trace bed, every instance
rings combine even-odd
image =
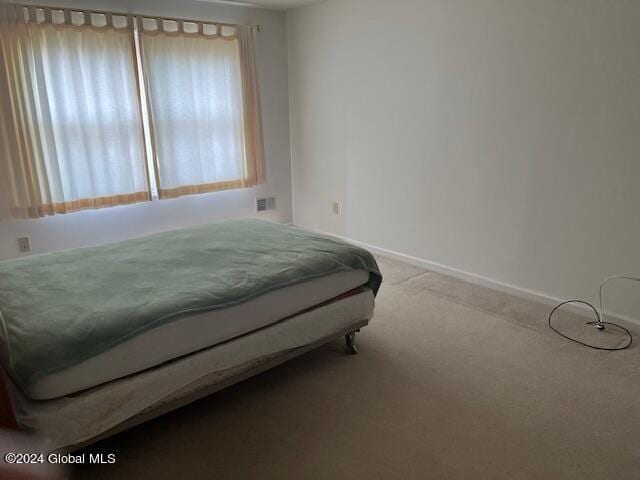
[[[355,353],[354,336],[373,317],[374,299],[382,279],[374,258],[365,250],[342,241],[290,226],[252,219],[221,222],[154,235],[115,244],[34,256],[0,263],[0,359],[4,389],[0,413],[6,425],[33,431],[45,437],[49,451],[73,450],[195,400],[342,336],[350,352]]]

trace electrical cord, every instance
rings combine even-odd
[[[600,285],[599,292],[599,312],[591,303],[581,300],[571,300],[563,302],[556,306],[550,313],[548,319],[549,328],[562,337],[580,345],[597,350],[610,351],[617,351],[624,350],[630,347],[633,341],[633,336],[629,330],[622,326],[611,322],[604,321],[603,287],[612,280],[627,280],[636,282],[640,282],[640,278],[620,275],[606,278]],[[564,334],[555,328],[552,322],[553,314],[559,309],[565,305],[574,303],[585,305],[593,310],[597,319],[597,322],[587,322],[587,325],[593,325],[601,331],[605,329],[605,325],[613,326],[623,331],[628,338],[628,342],[624,345],[619,347],[602,347],[584,342]]]

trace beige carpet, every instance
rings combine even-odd
[[[75,478],[86,479],[432,479],[582,479],[640,479],[640,353],[636,345],[626,351],[615,353],[591,351],[553,335],[545,325],[549,308],[383,258],[379,259],[385,280],[378,299],[375,320],[358,336],[359,356],[346,356],[339,341],[222,392],[105,441],[88,450],[118,454],[116,465],[83,467],[75,472]]]

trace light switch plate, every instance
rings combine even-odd
[[[28,237],[19,237],[18,240],[19,251],[22,253],[26,253],[31,251],[30,238]]]

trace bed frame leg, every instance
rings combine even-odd
[[[358,353],[357,349],[355,345],[355,337],[356,333],[355,331],[345,335],[345,340],[347,351],[349,354],[354,355]]]

